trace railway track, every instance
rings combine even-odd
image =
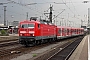
[[[51,44],[56,44],[57,42],[54,42],[54,43],[47,43],[47,44],[42,44],[42,45],[34,46],[34,47],[29,47],[28,48],[23,46],[19,44],[16,44],[16,45],[15,44],[10,46],[10,45],[8,46],[0,48],[0,58],[2,58],[2,59],[6,60],[6,59],[8,60],[11,59],[17,56],[23,55],[22,54],[26,54],[30,52],[35,50],[40,49],[44,47],[51,45]],[[68,42],[68,40],[72,40],[72,39],[68,39],[61,42],[65,42],[66,41]],[[76,39],[75,37],[74,39]],[[12,53],[13,51],[14,53]],[[14,45],[15,45],[15,46]],[[9,58],[8,58],[9,57]]]
[[[4,40],[4,41],[0,43],[0,57],[8,55],[12,54],[11,53],[11,51],[14,51],[11,49],[19,48],[21,48],[16,45],[20,45],[18,41],[18,39],[14,39],[12,40]]]
[[[19,48],[21,47],[16,46],[14,46],[19,44],[18,39],[11,39],[13,40],[8,40],[0,41],[0,57],[8,55],[12,54],[11,53],[11,51],[14,51],[11,49]]]
[[[6,47],[0,48],[0,57],[1,57],[13,54],[14,49],[19,49],[20,47],[14,45],[13,47],[7,46],[9,47]],[[17,53],[19,53],[18,51]]]
[[[0,58],[4,60],[8,59],[7,60],[8,60],[15,57],[20,55],[25,54],[32,51],[43,48],[44,47],[49,45],[51,44],[46,43],[48,44],[43,44],[38,46],[32,47],[25,47],[21,45],[20,44],[13,48],[9,49],[8,48],[8,47],[4,49],[2,49],[4,48],[0,49]],[[13,51],[15,53],[10,53]],[[8,57],[9,57],[10,58],[8,58]]]
[[[15,41],[19,39],[17,38],[18,39],[13,39],[5,40],[1,40],[0,43],[12,41]]]
[[[79,44],[81,42],[82,38],[80,38],[76,40],[70,44],[66,46],[61,50],[60,50],[48,58],[47,60],[68,60],[68,59],[76,48]]]
[[[18,44],[18,39],[14,39],[16,40],[11,40],[13,41],[10,40],[6,42],[7,41],[3,41],[1,44],[0,42],[0,48],[3,47],[13,45]]]

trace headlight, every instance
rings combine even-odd
[[[22,34],[19,35],[22,36]]]
[[[34,37],[34,34],[33,35]]]
[[[34,36],[34,34],[30,34],[30,36]]]

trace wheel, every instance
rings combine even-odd
[[[36,45],[36,41],[30,41],[32,42],[28,42],[24,45],[27,47],[31,47]]]

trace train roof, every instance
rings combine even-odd
[[[57,28],[70,28],[72,27],[62,26],[57,26]]]
[[[57,26],[57,28],[66,28],[77,29],[82,29],[83,30],[85,28],[79,28],[73,27],[61,26]]]
[[[33,23],[44,24],[53,25],[55,24],[53,24],[48,21],[42,20],[39,21],[39,20],[34,21],[36,20],[26,20],[19,22],[22,23]]]

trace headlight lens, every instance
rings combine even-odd
[[[22,34],[19,35],[22,36]]]
[[[34,34],[33,35],[34,37]]]

